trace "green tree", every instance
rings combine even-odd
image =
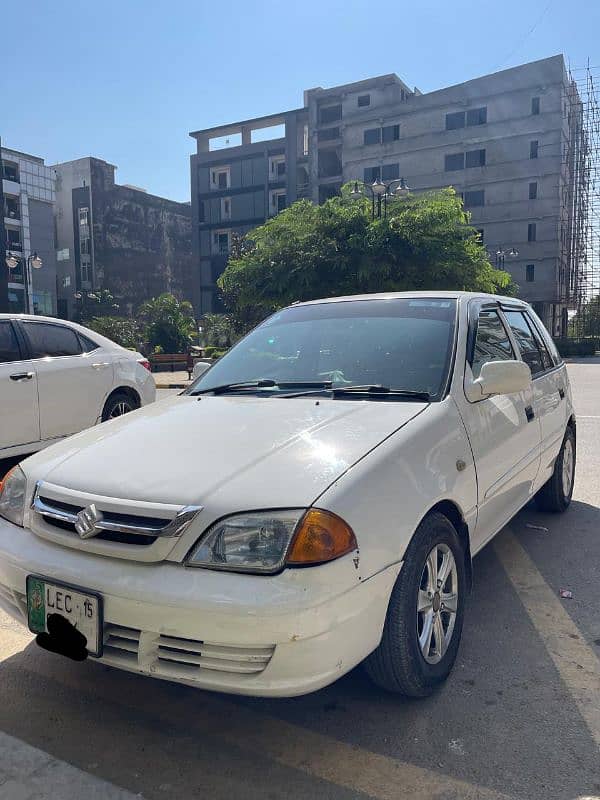
[[[85,325],[89,325],[89,322],[95,317],[112,316],[119,311],[119,306],[109,289],[102,289],[90,292],[79,292],[75,295],[76,299],[75,317],[78,322]]]
[[[231,318],[227,315],[223,314],[206,313],[201,319],[204,341],[207,346],[213,346],[219,348],[229,348],[239,337],[235,332]]]
[[[140,342],[143,337],[138,322],[134,319],[121,317],[107,316],[93,317],[87,324],[89,328],[119,344],[124,347],[137,350],[140,346]]]
[[[370,199],[350,199],[347,185],[339,196],[317,206],[306,200],[300,200],[250,233],[242,246],[236,248],[218,282],[223,298],[239,327],[251,327],[275,309],[295,301],[347,294],[412,290],[469,290],[512,294],[516,289],[508,273],[496,269],[490,264],[477,232],[470,224],[461,200],[451,188],[436,192],[389,199],[386,218],[372,220]]]
[[[600,294],[591,297],[584,303],[573,318],[569,321],[569,334],[578,338],[596,337],[600,338]]]
[[[192,305],[187,301],[180,301],[171,294],[165,293],[144,303],[139,310],[138,315],[144,326],[145,338],[152,348],[159,348],[165,353],[173,353],[184,352],[188,350],[196,330],[196,325]]]

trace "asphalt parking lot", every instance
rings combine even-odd
[[[542,515],[527,507],[475,560],[475,580],[456,669],[443,690],[425,701],[409,701],[375,690],[359,668],[326,690],[291,700],[248,699],[216,695],[119,672],[91,661],[79,665],[38,649],[29,633],[0,613],[0,733],[0,748],[26,743],[41,751],[41,769],[77,767],[84,775],[104,779],[95,796],[162,798],[266,798],[397,799],[514,798],[584,800],[600,799],[600,365],[588,360],[569,365],[578,417],[578,464],[573,506],[564,516]],[[19,768],[17,756],[0,756],[0,798],[49,797],[50,782],[39,782],[39,794],[10,794]],[[11,762],[14,774],[2,783],[2,768]],[[559,589],[570,589],[574,599],[560,599]]]

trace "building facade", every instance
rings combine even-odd
[[[191,206],[187,203],[180,203],[150,194],[137,187],[116,184],[115,179],[115,166],[97,158],[87,157],[55,165],[56,185],[56,227],[58,282],[58,312],[60,317],[71,318],[77,314],[79,305],[88,293],[107,288],[115,298],[120,314],[132,315],[143,302],[164,292],[172,293],[181,299],[191,299],[193,291],[191,245]]]
[[[2,285],[8,295],[3,305],[10,312],[27,312],[52,315],[56,313],[56,263],[53,206],[55,198],[55,182],[53,170],[39,157],[2,147],[1,152],[2,191],[0,197],[3,232],[0,238],[5,251],[2,261],[2,269],[6,271]]]
[[[560,55],[428,93],[410,88],[394,74],[327,89],[317,88],[305,91],[303,109],[191,133],[198,147],[191,159],[193,257],[200,276],[195,295],[198,313],[220,309],[214,283],[224,268],[233,230],[244,233],[300,196],[322,203],[350,180],[391,182],[402,177],[414,193],[453,185],[462,196],[493,262],[511,272],[522,298],[531,302],[555,336],[566,330],[568,310],[577,295],[577,276],[584,246],[581,234],[581,184],[584,179],[581,99]],[[276,138],[257,142],[266,127],[275,127]]]

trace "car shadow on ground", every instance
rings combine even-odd
[[[14,653],[0,663],[0,728],[54,756],[148,798],[203,796],[257,798],[364,798],[365,794],[324,781],[314,775],[323,758],[335,760],[336,747],[353,748],[358,759],[372,752],[398,763],[398,786],[402,784],[402,766],[425,770],[439,781],[440,796],[455,797],[452,781],[460,780],[517,798],[569,798],[600,793],[597,765],[597,751],[575,705],[501,567],[492,547],[488,547],[476,558],[475,585],[466,616],[463,640],[454,672],[441,690],[426,700],[408,700],[377,690],[359,667],[328,688],[304,697],[276,700],[219,695],[119,671],[90,660],[80,665],[46,652],[21,637]],[[526,511],[518,518],[518,528],[528,518]]]

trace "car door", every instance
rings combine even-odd
[[[541,469],[544,475],[552,467],[560,449],[565,432],[568,414],[565,387],[564,366],[556,365],[530,315],[525,309],[516,309],[502,308],[505,318],[515,338],[521,359],[529,366],[532,374],[533,394],[533,409],[540,422],[541,432]]]
[[[36,443],[40,440],[40,431],[37,384],[36,374],[31,361],[25,358],[13,323],[9,320],[0,320],[0,402],[1,406],[0,445],[0,453],[7,448]]]
[[[540,424],[532,409],[533,393],[531,385],[524,391],[507,395],[497,395],[470,402],[466,391],[460,396],[461,411],[470,441],[476,468],[478,501],[478,521],[473,540],[473,552],[479,550],[530,498],[539,469],[540,457]],[[497,304],[487,306],[479,301],[472,301],[469,310],[469,331],[464,378],[465,386],[477,378],[484,363],[491,361],[516,359],[516,354]]]
[[[70,327],[59,323],[23,320],[20,324],[29,345],[33,364],[37,377],[40,414],[40,432],[43,440],[65,436],[82,430],[95,424],[101,412],[105,398],[112,388],[113,378],[112,359],[99,348],[87,354],[77,332]]]

